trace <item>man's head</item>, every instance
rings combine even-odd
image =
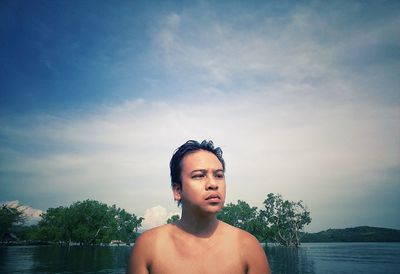
[[[176,183],[181,189],[182,185],[181,175],[182,169],[182,161],[186,155],[196,152],[200,150],[204,150],[213,153],[218,159],[221,163],[224,171],[225,171],[225,164],[224,160],[222,156],[222,150],[218,147],[215,148],[213,142],[205,140],[200,143],[193,140],[189,140],[178,148],[174,153],[172,157],[170,162],[170,166],[171,186],[174,186]]]

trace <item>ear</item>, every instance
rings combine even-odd
[[[173,183],[172,187],[174,199],[176,201],[180,201],[181,199],[181,186],[177,183]]]

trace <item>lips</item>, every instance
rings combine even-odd
[[[219,195],[217,194],[212,194],[208,195],[205,199],[206,200],[216,200],[216,199],[220,200],[221,199]]]

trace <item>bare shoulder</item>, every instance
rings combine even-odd
[[[241,235],[239,236],[240,242],[240,246],[241,244],[243,248],[247,248],[260,247],[261,249],[261,245],[257,238],[253,235],[249,233],[246,231],[240,229],[239,234]]]
[[[165,237],[169,232],[171,228],[171,224],[166,224],[168,225],[164,225],[150,229],[144,232],[140,235],[136,241],[133,250],[134,253],[137,250],[141,252],[145,252],[147,251],[152,252],[152,249],[156,247],[159,242],[167,238]]]
[[[169,231],[171,225],[164,225],[146,231],[141,234],[136,241],[132,250],[129,261],[128,269],[127,273],[149,273],[149,269],[151,265],[153,258],[154,252],[158,245],[163,243],[159,243]]]
[[[229,235],[235,235],[237,239],[237,242],[241,248],[260,246],[260,244],[256,237],[255,237],[251,234],[243,230],[233,226],[221,221],[221,225],[224,229],[224,233],[226,233]]]
[[[134,245],[143,243],[147,244],[157,240],[158,237],[161,237],[169,231],[170,227],[169,223],[168,225],[164,225],[153,228],[146,231],[141,234]]]
[[[221,222],[224,229],[227,234],[234,235],[234,238],[237,239],[236,242],[240,251],[240,255],[246,267],[248,273],[270,273],[270,270],[267,258],[265,252],[257,238],[251,234],[241,229],[237,228],[225,223]]]

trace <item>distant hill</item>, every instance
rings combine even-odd
[[[365,226],[358,227],[341,229],[330,229],[316,233],[305,233],[300,242],[400,242],[400,230],[386,228],[382,228]]]

